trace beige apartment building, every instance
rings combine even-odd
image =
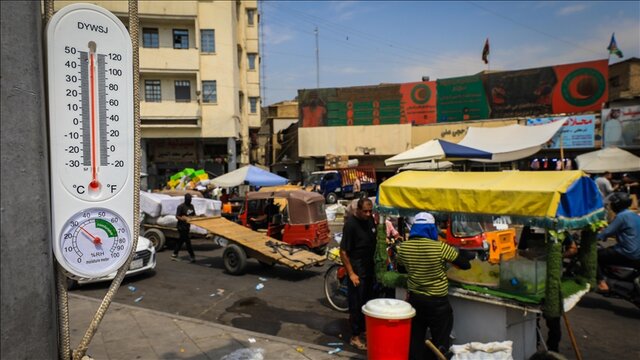
[[[258,0],[229,1],[139,1],[140,101],[143,158],[142,171],[149,173],[149,187],[161,186],[168,176],[185,167],[202,168],[217,175],[249,162],[251,133],[257,133],[260,126],[260,64]],[[128,26],[128,1],[84,1],[106,8],[117,16]],[[76,1],[54,1],[55,11]]]

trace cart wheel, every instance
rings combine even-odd
[[[334,193],[332,192],[326,195],[326,203],[331,204],[335,204],[337,201],[337,195]]]
[[[166,238],[164,234],[161,230],[153,228],[151,228],[145,231],[143,236],[150,240],[154,246],[154,247],[157,252],[161,251],[164,247],[166,242]]]
[[[223,259],[225,268],[229,274],[234,275],[239,275],[243,274],[246,266],[247,261],[247,257],[245,251],[239,246],[235,244],[229,244],[225,249],[223,255]]]

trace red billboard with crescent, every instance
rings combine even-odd
[[[401,111],[404,113],[401,115],[402,123],[409,123],[415,125],[420,125],[436,123],[437,119],[437,101],[436,82],[426,82],[404,83],[400,85],[401,101]]]
[[[603,103],[608,102],[608,59],[594,61],[553,66],[557,81],[552,94],[552,103],[553,113],[577,113],[593,111],[601,111]]]

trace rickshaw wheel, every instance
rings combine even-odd
[[[246,266],[247,261],[247,257],[245,251],[239,246],[235,244],[229,244],[225,249],[223,255],[223,260],[225,268],[230,275],[239,275],[243,274]]]

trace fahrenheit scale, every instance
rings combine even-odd
[[[51,160],[52,211],[54,242],[53,247],[57,260],[73,278],[94,278],[109,274],[123,265],[132,249],[131,231],[134,227],[133,197],[134,193],[134,134],[131,45],[129,34],[123,24],[109,11],[91,4],[73,4],[62,9],[52,17],[47,27],[47,42],[49,101],[49,133]]]

